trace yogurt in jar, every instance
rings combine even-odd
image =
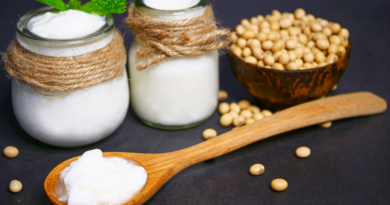
[[[129,102],[129,93],[128,80],[125,67],[123,73],[113,79],[82,89],[78,89],[67,92],[50,92],[34,88],[29,85],[12,80],[12,99],[14,112],[21,127],[31,136],[43,142],[53,145],[64,147],[71,147],[80,146],[92,143],[107,137],[117,129],[123,121],[127,113]],[[115,30],[112,22],[111,31],[89,38],[84,36],[92,35],[107,24],[105,17],[74,10],[69,10],[64,12],[54,13],[48,12],[36,15],[29,20],[27,28],[36,35],[47,39],[37,40],[18,34],[17,39],[22,46],[32,52],[46,56],[59,57],[71,57],[86,54],[102,48],[109,44],[114,37]],[[61,39],[71,39],[78,38],[76,42]]]
[[[131,46],[129,52],[129,66],[131,89],[131,102],[133,109],[140,119],[147,124],[157,127],[171,129],[171,127],[181,127],[186,128],[205,120],[213,113],[218,103],[219,79],[219,61],[218,50],[210,51],[201,56],[189,57],[172,57],[157,64],[149,67],[141,71],[136,70],[136,66],[145,60],[136,58],[136,53],[139,48],[145,47],[142,41],[136,39]],[[167,0],[163,1],[155,0],[144,0],[143,3],[150,8],[143,7],[139,8],[140,12],[147,16],[164,20],[180,20],[189,19],[203,15],[207,8],[206,5],[188,10],[186,9],[193,7],[199,3],[199,0]]]

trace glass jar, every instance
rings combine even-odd
[[[12,82],[12,100],[14,112],[19,123],[26,132],[33,137],[47,144],[63,147],[75,147],[90,144],[100,140],[110,135],[120,126],[124,119],[128,109],[129,103],[129,91],[127,73],[124,67],[123,73],[113,79],[81,89],[78,89],[66,92],[51,92],[38,89],[24,83],[20,83],[13,79]],[[61,40],[43,38],[32,33],[27,26],[28,21],[33,17],[48,12],[55,11],[49,7],[44,8],[32,11],[26,14],[18,21],[16,37],[18,41],[23,47],[32,52],[42,55],[56,57],[68,57],[81,55],[98,50],[109,44],[114,37],[115,32],[115,27],[112,16],[106,15],[106,24],[99,30],[87,36],[75,39]]]
[[[134,111],[139,118],[147,125],[161,129],[174,130],[184,129],[196,126],[207,120],[213,113],[218,103],[219,79],[219,55],[218,50],[211,51],[201,56],[191,57],[172,57],[157,64],[149,67],[141,71],[136,70],[136,66],[146,59],[136,59],[136,53],[139,48],[146,47],[141,40],[136,38],[133,42],[129,50],[129,65],[131,97],[131,103]],[[204,0],[197,2],[198,4],[189,8],[178,10],[160,10],[150,7],[150,4],[146,5],[143,0],[137,0],[135,4],[136,8],[145,16],[166,20],[182,20],[202,16],[209,6],[209,2]]]

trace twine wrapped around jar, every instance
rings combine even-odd
[[[26,49],[15,38],[8,47],[8,51],[4,58],[6,70],[10,76],[19,82],[26,83],[33,87],[47,91],[53,91],[58,92],[69,91],[88,87],[114,78],[121,74],[126,64],[126,53],[123,38],[119,31],[116,30],[113,40],[103,48],[87,54],[70,57],[53,57],[37,54]]]
[[[230,38],[231,34],[229,30],[225,29],[218,29],[214,17],[213,12],[211,7],[208,7],[203,15],[189,19],[181,20],[164,20],[148,17],[144,17],[137,9],[133,3],[129,8],[126,22],[136,36],[138,38],[144,42],[148,47],[139,49],[136,54],[136,58],[141,58],[145,57],[148,59],[137,65],[136,69],[140,71],[145,69],[150,66],[158,63],[170,57],[195,56],[199,56],[204,54],[209,51],[227,48],[230,43]]]

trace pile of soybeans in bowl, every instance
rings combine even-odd
[[[249,20],[244,18],[232,34],[231,38],[233,43],[231,46],[231,52],[249,64],[259,67],[284,71],[302,70],[313,69],[334,63],[345,54],[349,44],[349,30],[341,27],[339,23],[329,21],[322,18],[318,18],[311,14],[306,14],[305,9],[299,8],[293,13],[286,12],[282,13],[277,10],[273,10],[271,14],[264,16],[260,15]]]

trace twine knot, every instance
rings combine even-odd
[[[158,63],[170,57],[199,56],[204,54],[209,51],[227,48],[230,43],[230,38],[231,34],[229,30],[225,29],[218,29],[214,17],[213,12],[211,7],[208,7],[203,15],[189,19],[181,20],[164,20],[148,17],[144,17],[133,3],[129,8],[126,22],[134,34],[148,46],[137,50],[136,58],[148,57],[145,61],[137,65],[136,69],[140,71],[145,69],[150,66]]]

